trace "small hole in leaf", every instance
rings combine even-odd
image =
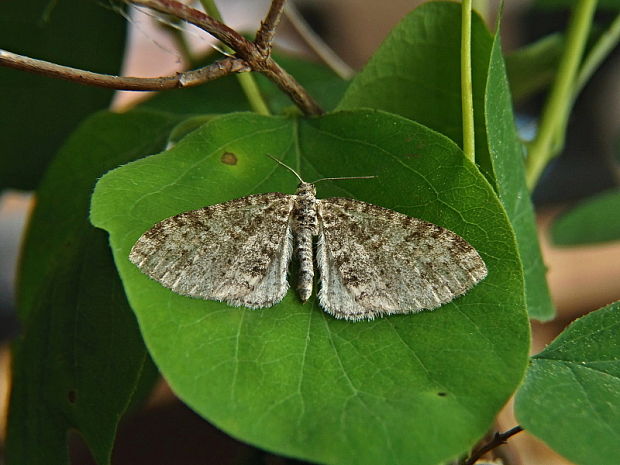
[[[437,394],[438,396],[443,397],[447,396],[447,393],[443,392],[438,392]]]

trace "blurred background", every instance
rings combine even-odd
[[[578,98],[570,120],[567,141],[562,155],[550,164],[534,194],[543,256],[548,268],[549,285],[558,314],[555,320],[544,324],[533,322],[533,353],[537,353],[575,318],[620,298],[620,241],[581,246],[561,247],[553,245],[549,238],[549,229],[555,217],[581,200],[618,185],[620,148],[620,53],[616,48]],[[116,464],[164,464],[247,463],[259,452],[234,440],[212,427],[180,404],[162,380],[143,410],[127,419],[121,429],[115,454]],[[395,24],[407,13],[422,2],[406,0],[379,2],[368,0],[295,0],[295,5],[308,23],[352,69],[359,70]],[[34,198],[31,192],[6,191],[0,195],[0,444],[3,436],[3,423],[8,396],[9,342],[19,329],[14,307],[14,281],[21,239]],[[128,16],[129,40],[123,76],[163,76],[184,69],[184,63],[169,34],[148,15],[134,10]],[[567,8],[541,8],[541,2],[513,0],[504,4],[502,30],[503,48],[507,54],[554,32],[565,30],[569,14]],[[514,437],[497,452],[508,463],[518,465],[569,464],[525,432]],[[217,2],[226,23],[237,30],[255,32],[270,3],[265,0],[228,0]],[[533,133],[544,98],[544,91],[517,101],[518,123],[524,137]],[[284,19],[277,38],[277,45],[288,51],[313,57],[289,21]],[[213,42],[207,34],[193,28],[186,35],[196,51],[210,51]],[[118,92],[113,107],[122,111],[138,99],[149,98],[143,93]],[[492,30],[495,24],[498,2],[474,2]],[[72,440],[74,464],[94,463],[76,436]],[[517,424],[509,404],[499,416],[496,428],[504,432]],[[601,11],[597,14],[597,22],[607,24],[617,13]],[[267,463],[286,463],[280,457],[267,456]]]

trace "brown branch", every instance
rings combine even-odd
[[[324,113],[323,109],[319,105],[295,79],[272,59],[268,56],[260,70],[260,71],[279,87],[282,91],[286,93],[293,102],[307,115],[320,115]]]
[[[319,115],[324,112],[319,105],[294,78],[273,61],[269,52],[266,56],[256,44],[249,41],[232,29],[205,13],[187,6],[175,0],[124,0],[128,3],[145,6],[159,12],[178,17],[204,30],[220,40],[234,50],[239,58],[245,60],[252,70],[263,73],[279,87],[306,115]],[[274,33],[266,30],[267,27],[275,28],[279,19],[284,2],[280,0],[273,0],[271,8],[261,28],[264,32],[259,31],[264,40],[273,37]]]
[[[233,73],[252,70],[263,73],[279,87],[306,115],[318,115],[324,113],[319,105],[294,78],[279,66],[271,57],[271,43],[286,0],[273,0],[270,9],[257,34],[257,43],[251,42],[229,27],[205,13],[174,0],[123,0],[128,3],[143,6],[179,18],[204,30],[218,39],[235,51],[237,57],[229,57],[202,68],[166,77],[150,78],[124,77],[94,73],[22,56],[0,49],[0,65],[85,84],[121,90],[152,91],[193,86]]]
[[[284,8],[286,0],[272,0],[270,8],[268,13],[257,32],[254,43],[258,49],[262,52],[264,56],[269,56],[271,51],[273,39],[274,38],[276,29],[280,21]]]
[[[469,458],[462,465],[474,465],[478,459],[491,450],[501,445],[506,444],[507,440],[512,436],[524,430],[521,426],[518,425],[513,428],[503,433],[496,432],[491,440],[486,444],[482,446],[471,454]]]
[[[170,76],[151,78],[129,77],[101,74],[56,64],[19,55],[0,49],[0,65],[16,69],[88,85],[119,90],[146,91],[156,91],[177,88],[192,87],[224,76],[232,73],[249,71],[248,64],[242,59],[228,57],[204,67]]]

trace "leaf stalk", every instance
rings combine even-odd
[[[463,150],[467,159],[473,162],[475,161],[475,132],[474,119],[471,60],[471,24],[472,0],[463,0],[461,7],[461,97],[462,117],[463,139]]]
[[[557,73],[548,98],[543,111],[537,135],[530,145],[526,162],[526,178],[529,189],[533,190],[543,170],[550,160],[558,154],[558,149],[563,144],[557,141],[564,141],[566,124],[574,99],[575,84],[579,67],[582,59],[585,46],[590,30],[597,2],[596,0],[578,0],[572,15],[567,31],[566,45],[559,64]]]

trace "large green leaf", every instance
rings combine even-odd
[[[67,429],[72,428],[79,430],[99,464],[108,463],[118,423],[145,377],[153,377],[154,372],[113,262],[106,234],[90,225],[88,219],[91,192],[97,179],[108,170],[147,154],[160,151],[165,143],[167,132],[177,120],[161,114],[145,113],[120,115],[101,113],[87,119],[70,138],[52,164],[40,188],[24,248],[19,277],[19,311],[23,330],[15,345],[14,374],[9,421],[7,451],[9,464],[52,465],[68,463],[66,441]]]
[[[577,245],[620,240],[620,201],[620,191],[615,189],[597,195],[586,200],[559,216],[553,224],[551,231],[553,242],[558,245]]]
[[[620,303],[616,302],[575,321],[541,352],[533,357],[524,384],[516,395],[516,412],[519,420],[525,428],[570,460],[581,465],[616,465],[620,456],[620,340],[618,336],[620,328]]]
[[[501,44],[497,33],[490,58],[485,96],[485,110],[488,150],[478,154],[477,158],[482,170],[487,172],[487,176],[495,181],[496,190],[509,217],[515,233],[524,270],[526,289],[526,300],[530,317],[545,321],[554,317],[554,310],[546,280],[546,267],[543,262],[538,240],[534,211],[525,179],[525,171],[523,161],[524,149],[518,138],[515,126],[511,100],[501,48]]]
[[[0,87],[3,91],[0,100],[0,129],[2,136],[2,156],[0,160],[0,188],[36,189],[48,164],[62,143],[79,122],[92,112],[107,107],[113,94],[111,90],[87,86],[6,68],[0,67]],[[0,2],[0,44],[3,49],[60,64],[103,73],[118,74],[123,56],[126,23],[124,18],[95,1],[73,0],[54,1],[42,0],[22,2],[13,0]]]
[[[180,141],[173,149],[114,170],[99,181],[93,197],[91,221],[109,231],[115,259],[151,355],[177,394],[193,409],[235,437],[279,453],[328,464],[366,464],[395,463],[436,464],[465,451],[480,437],[521,379],[527,357],[529,335],[523,295],[523,278],[512,231],[501,205],[487,181],[450,140],[409,120],[382,112],[357,110],[306,120],[266,117],[242,113],[215,118]],[[355,323],[335,319],[322,312],[314,297],[303,306],[292,290],[275,308],[251,310],[176,295],[141,273],[127,258],[134,241],[157,221],[181,212],[258,192],[295,192],[295,176],[266,157],[266,153],[275,154],[310,180],[326,176],[378,175],[376,179],[317,183],[319,197],[338,195],[360,199],[434,222],[462,235],[479,250],[489,269],[489,276],[466,295],[435,311]]]

